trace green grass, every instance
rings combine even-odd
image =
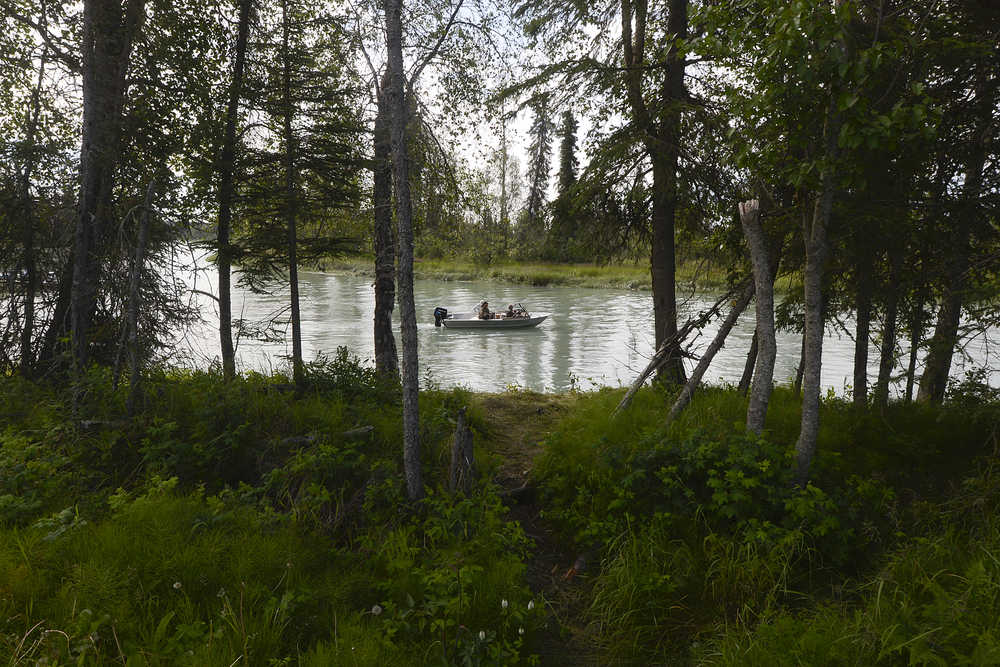
[[[794,665],[997,664],[1000,660],[1000,621],[996,612],[1000,603],[1000,524],[997,519],[1000,502],[1000,478],[990,470],[968,480],[956,497],[940,508],[925,507],[920,532],[889,554],[880,571],[846,587],[837,597],[803,609],[770,609],[757,624],[739,624],[698,650],[696,663],[718,665]]]
[[[622,392],[609,389],[585,396],[551,436],[535,468],[549,517],[578,548],[596,553],[602,565],[595,577],[589,616],[596,644],[607,662],[616,664],[683,663],[698,656],[709,664],[715,658],[728,664],[869,664],[910,655],[923,640],[919,638],[950,604],[960,608],[974,575],[985,582],[979,609],[962,632],[983,634],[968,646],[992,650],[995,621],[984,610],[994,601],[993,520],[984,534],[978,526],[971,534],[946,530],[942,512],[955,513],[956,502],[992,513],[998,498],[979,491],[975,500],[949,501],[983,458],[992,456],[999,406],[954,405],[942,408],[896,403],[883,412],[858,413],[845,401],[830,398],[822,404],[820,443],[811,484],[802,490],[791,486],[793,446],[798,434],[799,402],[786,387],[774,392],[763,439],[747,438],[742,432],[747,401],[732,389],[710,388],[700,391],[688,411],[666,429],[662,423],[670,397],[657,388],[642,391],[627,413],[614,420],[610,415]],[[853,629],[860,633],[869,622],[858,605],[866,590],[846,592],[885,567],[898,568],[902,562],[914,571],[894,579],[894,605],[908,599],[923,622],[901,623],[897,615],[883,624],[884,641],[856,660],[846,651],[841,661],[814,662],[819,654],[790,652],[782,642],[813,637],[817,651],[831,637],[804,631],[834,604],[842,616],[827,621],[824,632],[839,632],[853,614],[861,614]],[[912,590],[907,582],[923,567],[923,583]],[[967,553],[951,567],[944,558],[951,551]],[[963,655],[954,639],[947,665]],[[974,475],[972,484],[994,489],[994,484]]]
[[[509,520],[488,477],[467,496],[442,493],[455,410],[470,398],[466,391],[426,392],[422,395],[424,462],[429,498],[414,507],[405,502],[401,471],[398,387],[381,384],[371,371],[342,355],[309,368],[310,388],[299,396],[288,390],[287,378],[251,375],[226,384],[214,373],[168,371],[148,378],[145,411],[135,420],[124,419],[122,401],[99,371],[77,387],[79,422],[68,394],[10,377],[0,384],[0,652],[12,664],[163,665],[299,664],[422,665],[429,661],[518,662],[522,644],[538,624],[526,611],[531,595],[523,583],[527,544],[520,528]],[[363,441],[341,435],[360,425],[374,426]]]
[[[648,262],[610,264],[606,265],[529,262],[495,262],[487,265],[460,258],[443,259],[417,259],[414,269],[416,277],[456,281],[482,280],[541,286],[551,285],[617,289],[650,290],[651,284]],[[724,268],[705,262],[680,262],[677,273],[677,281],[684,286],[694,284],[698,289],[718,289],[725,286],[726,277]],[[322,270],[345,271],[373,276],[373,259],[365,257],[335,259],[321,263]]]
[[[786,386],[775,389],[763,438],[744,432],[746,399],[731,388],[703,387],[678,421],[662,426],[672,392],[657,387],[641,390],[625,414],[611,418],[622,389],[549,396],[524,392],[478,395],[462,390],[421,392],[426,500],[407,504],[402,476],[399,390],[344,354],[309,366],[309,388],[296,395],[286,377],[251,375],[226,383],[215,373],[166,370],[150,375],[140,415],[124,418],[123,390],[112,392],[106,373],[97,370],[69,391],[6,377],[0,384],[0,657],[0,665],[321,665],[530,664],[532,648],[561,633],[567,609],[553,608],[525,583],[534,565],[530,540],[510,517],[492,477],[516,478],[531,468],[538,504],[544,519],[530,528],[559,536],[563,552],[586,553],[591,566],[574,581],[574,612],[581,607],[590,650],[600,664],[995,664],[1000,658],[1000,488],[996,452],[1000,408],[994,395],[966,385],[945,407],[896,404],[862,413],[835,397],[822,401],[819,449],[810,485],[801,490],[790,483],[800,401]],[[444,492],[456,410],[467,405],[482,477],[469,495]],[[363,424],[374,427],[362,440],[343,435]]]

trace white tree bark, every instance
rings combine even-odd
[[[740,203],[739,210],[742,227],[750,250],[756,297],[756,328],[757,356],[747,412],[747,429],[759,435],[763,430],[770,397],[773,387],[773,375],[776,356],[776,341],[774,315],[773,273],[771,268],[774,262],[760,220],[760,205],[758,199]]]
[[[418,340],[413,288],[413,251],[412,204],[408,172],[409,168],[406,139],[406,113],[404,97],[404,74],[402,52],[402,0],[385,0],[387,50],[390,84],[386,91],[388,97],[398,231],[397,295],[401,321],[401,376],[403,396],[404,466],[408,494],[411,500],[419,500],[423,495],[421,460],[421,445],[419,435],[419,383],[417,346]]]

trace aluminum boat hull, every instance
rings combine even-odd
[[[526,328],[535,327],[547,318],[546,314],[524,318],[492,319],[485,320],[471,317],[449,317],[440,321],[446,328],[459,329],[488,329],[492,330]]]

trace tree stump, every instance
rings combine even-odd
[[[462,407],[458,412],[455,436],[452,451],[449,480],[449,488],[452,493],[460,491],[468,492],[472,485],[475,475],[473,443],[473,436],[466,420],[466,408]]]

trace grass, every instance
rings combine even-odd
[[[602,566],[595,576],[589,615],[594,644],[608,664],[767,664],[893,664],[901,658],[924,662],[934,655],[950,656],[940,664],[956,664],[963,656],[994,656],[996,577],[996,475],[977,475],[977,462],[992,461],[998,406],[953,405],[945,408],[897,404],[882,412],[859,413],[843,400],[823,401],[819,453],[809,487],[799,490],[789,483],[794,443],[798,434],[799,402],[787,388],[779,387],[773,396],[764,438],[756,441],[741,434],[746,400],[729,388],[706,388],[685,413],[667,429],[661,426],[669,396],[654,388],[640,393],[628,413],[613,421],[609,416],[622,392],[613,389],[586,395],[556,428],[534,468],[545,499],[546,514],[563,530],[564,539],[597,554]],[[965,629],[935,630],[968,601],[971,615]],[[846,644],[838,659],[824,659],[819,651],[834,640]],[[868,596],[879,587],[893,598],[873,606]],[[953,517],[981,517],[955,529]],[[935,649],[934,632],[952,637]],[[881,635],[868,637],[866,627],[879,626]]]
[[[538,286],[565,286],[641,290],[652,289],[648,262],[624,263],[603,265],[530,262],[495,262],[487,265],[460,258],[443,259],[417,259],[414,269],[416,277],[456,281],[486,280]],[[726,280],[725,269],[706,262],[683,261],[678,265],[677,278],[679,284],[686,286],[693,285],[700,289],[716,289],[724,287]],[[373,260],[367,257],[355,257],[330,260],[319,264],[320,270],[343,271],[368,275],[374,275]]]
[[[820,443],[812,483],[803,490],[790,485],[792,447],[798,434],[799,400],[786,386],[775,389],[763,438],[744,433],[746,399],[731,388],[706,387],[670,427],[661,425],[671,393],[659,386],[642,390],[624,415],[610,416],[623,390],[544,395],[515,389],[492,395],[458,390],[421,392],[421,415],[428,497],[415,507],[405,501],[401,470],[398,387],[380,382],[369,369],[344,354],[309,367],[310,389],[296,396],[285,377],[251,375],[226,384],[212,372],[164,371],[148,378],[145,408],[135,420],[125,420],[123,400],[99,370],[69,392],[12,378],[0,381],[0,657],[0,664],[317,665],[530,664],[544,654],[544,664],[995,664],[1000,658],[1000,477],[996,465],[998,404],[967,391],[942,408],[899,404],[862,413],[835,397],[822,403]],[[444,491],[456,410],[467,407],[481,476],[473,492],[453,495]],[[503,492],[527,482],[536,492],[517,504]],[[572,580],[563,574],[578,553],[592,564]],[[363,424],[374,428],[361,440],[343,435]]]

